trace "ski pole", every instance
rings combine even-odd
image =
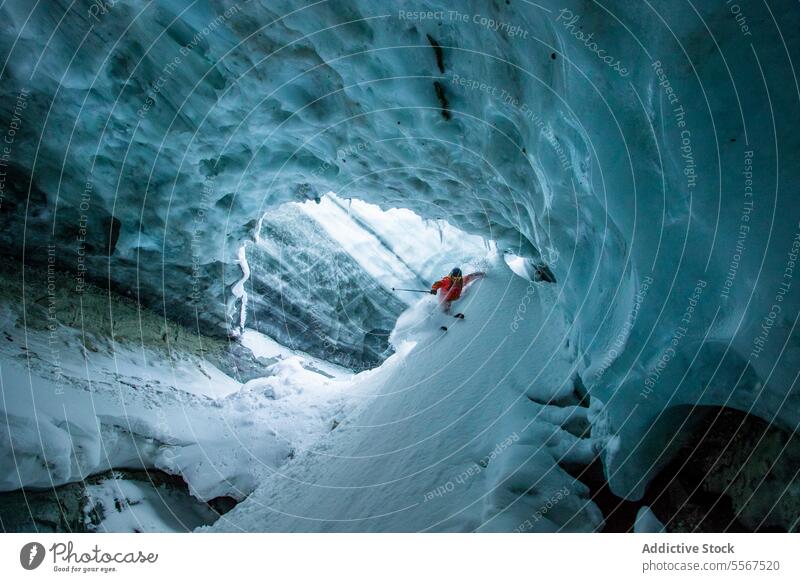
[[[412,289],[398,288],[392,287],[393,292],[394,291],[407,291],[412,292],[425,293],[429,294],[431,292],[428,290],[422,290]]]

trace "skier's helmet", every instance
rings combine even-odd
[[[457,268],[453,268],[450,274],[450,276],[454,278],[458,278],[462,277],[462,273],[461,269],[456,267]]]

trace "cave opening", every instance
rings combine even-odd
[[[636,501],[624,499],[614,494],[602,475],[602,466],[598,460],[587,481],[592,491],[592,497],[604,513],[606,532],[633,531],[637,513],[644,507],[649,507],[668,532],[728,532],[733,533],[756,532],[797,532],[800,521],[800,499],[788,493],[797,489],[800,454],[800,436],[746,412],[723,406],[675,406],[665,411],[658,423],[669,432],[655,431],[662,436],[668,434],[673,445],[670,456],[649,481],[643,499]]]
[[[202,501],[192,496],[189,486],[183,478],[157,469],[132,469],[118,468],[87,477],[83,480],[49,488],[25,488],[14,491],[0,493],[0,522],[4,531],[39,533],[74,533],[119,532],[135,533],[173,531],[190,531],[197,527],[213,524],[238,503],[229,495]]]
[[[248,277],[244,283],[247,311],[243,333],[245,343],[265,354],[272,349],[262,336],[266,336],[291,349],[305,352],[328,362],[356,371],[378,367],[392,352],[389,336],[399,315],[417,301],[433,282],[458,265],[475,266],[494,247],[493,243],[454,227],[446,220],[429,220],[404,207],[382,208],[356,198],[344,199],[332,191],[316,200],[286,203],[266,213],[259,222],[254,244],[246,247]]]

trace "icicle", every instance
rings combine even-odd
[[[242,278],[233,285],[232,294],[241,300],[240,308],[239,321],[240,330],[243,330],[245,325],[248,296],[245,290],[245,284],[250,276],[250,270],[246,255],[244,243],[237,251],[238,262],[242,271]]]
[[[261,239],[261,231],[263,226],[263,222],[266,216],[267,216],[267,212],[264,212],[259,218],[256,225],[254,232],[254,239],[256,244],[261,244],[262,240]]]

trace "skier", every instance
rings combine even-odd
[[[440,305],[445,313],[449,314],[452,302],[460,298],[463,288],[472,281],[485,275],[485,272],[477,272],[462,276],[462,272],[460,268],[456,267],[447,275],[432,285],[430,293],[434,295],[439,294]],[[456,317],[463,318],[463,314],[456,314]]]

